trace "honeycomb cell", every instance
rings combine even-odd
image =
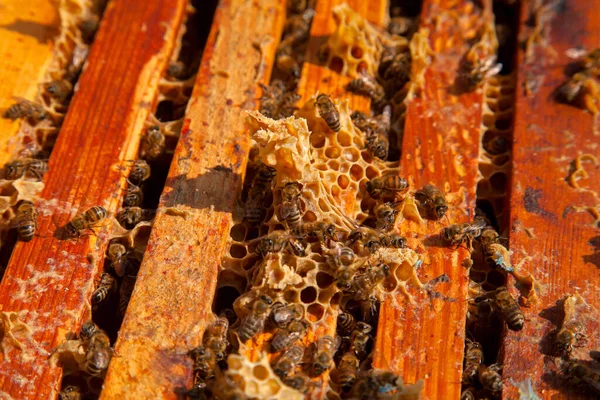
[[[326,143],[326,138],[324,134],[316,132],[312,134],[310,139],[312,147],[318,149],[324,147]]]
[[[232,244],[229,250],[230,255],[234,258],[240,259],[244,258],[247,254],[247,250],[245,246],[237,244]]]
[[[501,130],[507,130],[511,128],[512,126],[512,118],[511,114],[506,116],[501,117],[503,118],[497,118],[495,122],[495,125],[496,129]]]
[[[471,280],[477,283],[481,283],[485,281],[487,276],[487,274],[485,272],[472,269],[471,270],[469,275]]]
[[[353,142],[352,137],[349,132],[348,132],[344,130],[340,130],[337,134],[337,140],[340,145],[344,147],[348,147],[353,145]]]
[[[340,175],[337,180],[338,184],[340,187],[340,188],[344,190],[347,189],[350,183],[350,179],[345,175]]]
[[[313,212],[311,211],[307,211],[303,216],[303,220],[308,223],[317,221],[318,219],[317,215]]]
[[[315,322],[319,321],[323,318],[325,311],[324,307],[321,304],[315,303],[311,304],[307,307],[307,314],[308,318],[311,322]]]
[[[328,170],[338,171],[340,168],[340,163],[338,160],[334,159],[331,159],[327,161]]]
[[[496,193],[504,193],[506,189],[507,181],[508,179],[506,174],[502,172],[497,172],[490,176],[489,181],[492,188]]]
[[[335,56],[331,59],[329,66],[330,69],[337,73],[342,73],[342,72],[344,68],[344,62],[342,58]]]
[[[336,198],[340,196],[341,190],[339,186],[335,185],[331,187],[331,194]]]
[[[358,46],[353,46],[351,50],[351,56],[357,59],[362,59],[364,52],[362,48]]]
[[[258,228],[256,227],[248,227],[245,239],[247,241],[255,239],[258,237],[260,233]]]
[[[494,114],[484,114],[483,117],[483,125],[487,127],[488,128],[493,128],[495,127],[496,117]]]
[[[318,287],[322,289],[330,287],[333,283],[335,279],[333,276],[324,272],[318,272],[316,276],[316,282]]]
[[[309,286],[308,286],[301,291],[300,296],[301,301],[306,304],[310,304],[314,302],[317,298],[317,291],[315,287]]]
[[[366,177],[370,180],[380,176],[380,171],[376,168],[372,166],[368,166],[366,170]]]
[[[254,377],[255,377],[259,380],[263,381],[269,378],[270,374],[266,367],[265,367],[261,365],[258,365],[254,367],[253,372]]]
[[[505,274],[497,270],[492,270],[488,272],[486,280],[487,284],[491,285],[495,288],[503,286],[505,284],[506,278]]]
[[[358,161],[360,157],[360,153],[357,149],[353,148],[347,148],[349,149],[344,149],[343,154],[343,158],[348,161],[353,162],[354,162]]]
[[[333,147],[327,147],[325,151],[326,158],[327,157],[331,159],[336,159],[340,157],[341,153],[341,149],[338,147],[337,146],[335,147],[331,146]],[[334,168],[337,169],[339,168]]]
[[[363,178],[364,174],[364,169],[358,164],[353,164],[350,169],[350,176],[353,180],[358,181],[359,181]]]
[[[240,242],[244,241],[246,237],[246,226],[243,224],[236,224],[231,228],[230,233],[231,238],[235,241]]]

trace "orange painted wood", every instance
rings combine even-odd
[[[245,124],[245,110],[258,108],[259,84],[269,82],[275,52],[285,21],[285,0],[271,0],[258,2],[247,0],[223,0],[218,6],[193,93],[187,111],[184,124],[147,249],[115,350],[128,356],[113,358],[106,379],[102,399],[124,397],[149,398],[176,398],[176,390],[191,386],[192,363],[186,352],[201,344],[204,329],[210,317],[221,257],[225,251],[233,214],[245,171],[250,143]]]
[[[504,343],[504,399],[518,398],[518,385],[530,378],[536,394],[542,399],[574,399],[593,398],[563,384],[553,377],[560,363],[553,356],[553,332],[563,321],[562,301],[566,295],[580,294],[591,308],[579,316],[589,337],[587,345],[573,351],[572,358],[590,360],[589,351],[600,349],[600,251],[600,231],[594,217],[586,212],[575,212],[572,207],[596,207],[600,206],[599,190],[600,168],[588,162],[582,164],[590,176],[577,182],[581,189],[572,188],[565,179],[569,174],[570,163],[577,157],[586,153],[599,157],[600,136],[594,135],[594,118],[589,112],[556,102],[552,95],[554,90],[567,79],[564,70],[572,60],[564,55],[568,48],[580,47],[590,50],[597,48],[600,41],[600,9],[589,1],[574,1],[548,19],[546,40],[551,49],[537,45],[533,47],[531,60],[526,60],[523,50],[518,52],[518,76],[513,153],[513,174],[510,197],[510,216],[511,228],[509,239],[514,264],[522,263],[521,272],[530,271],[541,285],[538,304],[524,309],[526,321],[522,332],[509,332]],[[538,90],[528,94],[521,90],[532,77],[541,83]],[[521,18],[521,27],[525,26],[530,11],[525,4]]]
[[[451,94],[450,89],[454,82],[460,58],[470,49],[467,35],[491,18],[474,9],[471,1],[430,0],[424,2],[420,26],[430,30],[429,40],[436,57],[427,69],[421,94],[408,103],[399,173],[416,189],[430,183],[445,191],[449,207],[448,215],[450,223],[461,223],[472,219],[474,209],[479,145],[482,117],[483,93],[481,89],[460,95]],[[460,398],[462,365],[467,305],[468,269],[463,263],[471,256],[465,248],[454,249],[442,247],[438,234],[449,223],[443,219],[437,222],[427,221],[421,224],[410,221],[401,222],[400,230],[408,239],[409,245],[424,255],[424,262],[417,274],[425,282],[444,273],[450,278],[450,283],[438,285],[435,289],[455,300],[432,299],[421,290],[409,287],[408,291],[415,297],[411,303],[402,294],[397,297],[397,306],[388,300],[382,304],[374,355],[375,368],[390,369],[401,374],[405,382],[412,383],[424,379],[424,399],[456,399]]]
[[[58,35],[60,24],[58,10],[54,1],[48,0],[31,1],[15,0],[5,0],[0,7],[0,83],[0,114],[14,103],[14,96],[33,99],[37,92],[39,83],[45,72],[47,64],[51,59],[53,54],[53,44],[52,39]],[[17,133],[20,124],[20,120],[14,121],[0,117],[0,165],[3,165],[13,157],[9,140]]]
[[[108,242],[108,224],[101,228],[98,236],[85,235],[78,239],[64,240],[54,236],[58,227],[66,224],[72,217],[92,206],[101,205],[113,214],[118,207],[124,185],[123,173],[118,167],[136,155],[143,126],[154,102],[161,73],[166,67],[188,1],[182,0],[167,0],[160,2],[149,2],[142,0],[115,0],[109,5],[88,59],[88,64],[79,81],[79,89],[74,96],[49,163],[49,172],[45,177],[45,186],[37,206],[42,210],[37,220],[39,233],[31,242],[17,244],[0,286],[0,310],[4,318],[11,315],[16,328],[12,335],[23,344],[19,350],[6,334],[2,339],[3,352],[0,356],[0,394],[17,399],[51,399],[59,389],[62,369],[48,365],[48,353],[64,340],[66,334],[78,331],[82,321],[90,316],[89,299],[94,288],[94,279],[102,265],[103,254]]]

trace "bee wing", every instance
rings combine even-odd
[[[565,55],[570,58],[573,59],[577,59],[582,57],[587,54],[587,52],[584,48],[578,47],[580,48],[570,48],[565,51]]]
[[[499,74],[503,67],[503,65],[502,63],[498,63],[493,66],[490,67],[486,72],[486,77],[490,77]]]

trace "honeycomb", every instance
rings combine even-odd
[[[395,48],[402,50],[408,48],[408,42],[405,37],[391,35],[386,32],[382,32],[368,22],[345,3],[333,7],[333,17],[337,26],[335,32],[331,34],[319,50],[319,55],[322,61],[333,70],[347,76],[354,77],[364,74],[375,76],[382,52],[386,48]]]

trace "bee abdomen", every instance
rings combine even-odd
[[[242,321],[238,329],[238,336],[242,342],[246,342],[251,339],[258,334],[261,329],[260,325],[255,324],[247,318],[242,320]]]
[[[30,222],[22,224],[18,227],[18,231],[19,239],[22,241],[31,241],[33,238],[35,234],[36,224],[32,221],[30,221]]]

